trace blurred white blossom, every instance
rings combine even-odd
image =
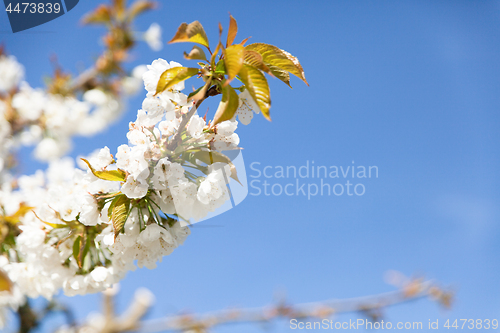
[[[144,34],[143,37],[146,42],[153,51],[159,51],[163,48],[163,44],[161,39],[162,35],[162,30],[159,24],[155,23],[152,23],[148,29]]]

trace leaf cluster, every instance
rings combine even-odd
[[[269,87],[265,74],[276,77],[290,86],[290,74],[297,76],[307,84],[303,69],[298,59],[289,53],[273,45],[261,43],[255,43],[244,46],[248,38],[237,44],[234,43],[238,28],[236,20],[230,15],[229,27],[225,45],[221,42],[222,28],[219,23],[219,40],[213,52],[212,51],[205,31],[200,22],[182,23],[175,35],[169,43],[192,42],[196,44],[189,53],[183,53],[186,60],[198,60],[200,68],[190,67],[176,67],[168,69],[162,73],[157,86],[156,94],[161,93],[176,84],[194,76],[202,77],[205,83],[188,96],[192,100],[203,100],[209,88],[215,86],[217,91],[223,94],[211,126],[233,118],[239,105],[239,99],[236,90],[242,91],[246,89],[267,119],[271,119],[270,115],[271,99]],[[238,87],[234,87],[230,85],[236,79],[243,84]],[[209,60],[202,47],[206,48],[210,55]]]

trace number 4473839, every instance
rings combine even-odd
[[[482,319],[473,320],[475,319],[456,319],[450,324],[449,318],[444,325],[445,328],[450,329],[487,329],[497,329],[499,325],[497,318],[492,320],[488,319],[480,320]]]
[[[9,3],[6,10],[9,14],[13,12],[20,13],[33,13],[31,14],[38,13],[45,13],[49,14],[53,12],[55,13],[59,13],[61,9],[60,3],[53,3],[55,4],[49,3],[17,3],[13,9],[11,5],[13,4]],[[24,6],[24,8],[20,7]]]

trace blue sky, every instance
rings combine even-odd
[[[239,22],[237,41],[252,35],[251,42],[273,43],[298,57],[304,68],[309,87],[294,77],[291,82],[293,90],[271,77],[272,123],[257,116],[249,126],[240,125],[239,130],[248,179],[259,179],[249,165],[258,161],[262,167],[315,165],[340,166],[378,166],[378,178],[349,180],[366,186],[363,196],[322,196],[250,195],[237,207],[199,225],[185,243],[154,270],[141,269],[130,273],[121,285],[120,306],[130,299],[135,289],[144,285],[158,296],[151,318],[186,309],[199,312],[237,306],[258,306],[270,303],[276,290],[285,290],[291,302],[306,302],[373,294],[393,290],[383,280],[384,273],[392,268],[408,275],[420,274],[455,288],[458,297],[451,311],[444,311],[427,300],[388,309],[385,319],[395,321],[419,321],[455,319],[498,319],[500,315],[499,212],[500,120],[500,1],[382,1],[276,2],[262,1],[180,2],[160,1],[160,8],[137,21],[137,31],[145,31],[152,21],[163,26],[164,41],[168,41],[182,22],[201,21],[212,41],[217,39],[217,22],[227,26],[229,11]],[[71,12],[47,24],[12,35],[5,13],[0,13],[0,39],[26,68],[28,83],[41,87],[43,75],[52,73],[49,57],[55,53],[63,67],[76,72],[88,66],[99,51],[100,28],[81,28],[77,20],[95,5],[82,1]],[[143,96],[131,97],[126,115],[106,133],[91,139],[77,139],[71,155],[85,154],[106,145],[113,150],[126,140],[127,123],[134,120]],[[161,52],[152,52],[142,43],[134,53],[130,67],[159,58],[187,63],[181,56],[190,44],[167,45]],[[98,305],[99,295],[63,299],[82,317]],[[268,182],[284,186],[297,180],[270,178]],[[24,170],[32,173],[38,166],[26,159]],[[249,325],[237,328],[249,332],[260,331],[260,326]],[[276,332],[289,331],[287,322],[273,326]],[[346,179],[324,179],[332,184],[345,183]],[[319,183],[318,179],[298,179],[307,183]],[[358,318],[354,315],[336,319]]]

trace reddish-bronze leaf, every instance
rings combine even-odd
[[[209,49],[209,42],[207,36],[203,27],[199,21],[195,21],[189,24],[182,23],[175,35],[169,43],[186,42],[192,42],[197,43],[203,45]]]
[[[233,16],[231,14],[230,17],[230,21],[229,25],[228,34],[227,38],[226,47],[228,47],[233,44],[235,38],[237,33],[238,28],[237,27],[237,23]]]

